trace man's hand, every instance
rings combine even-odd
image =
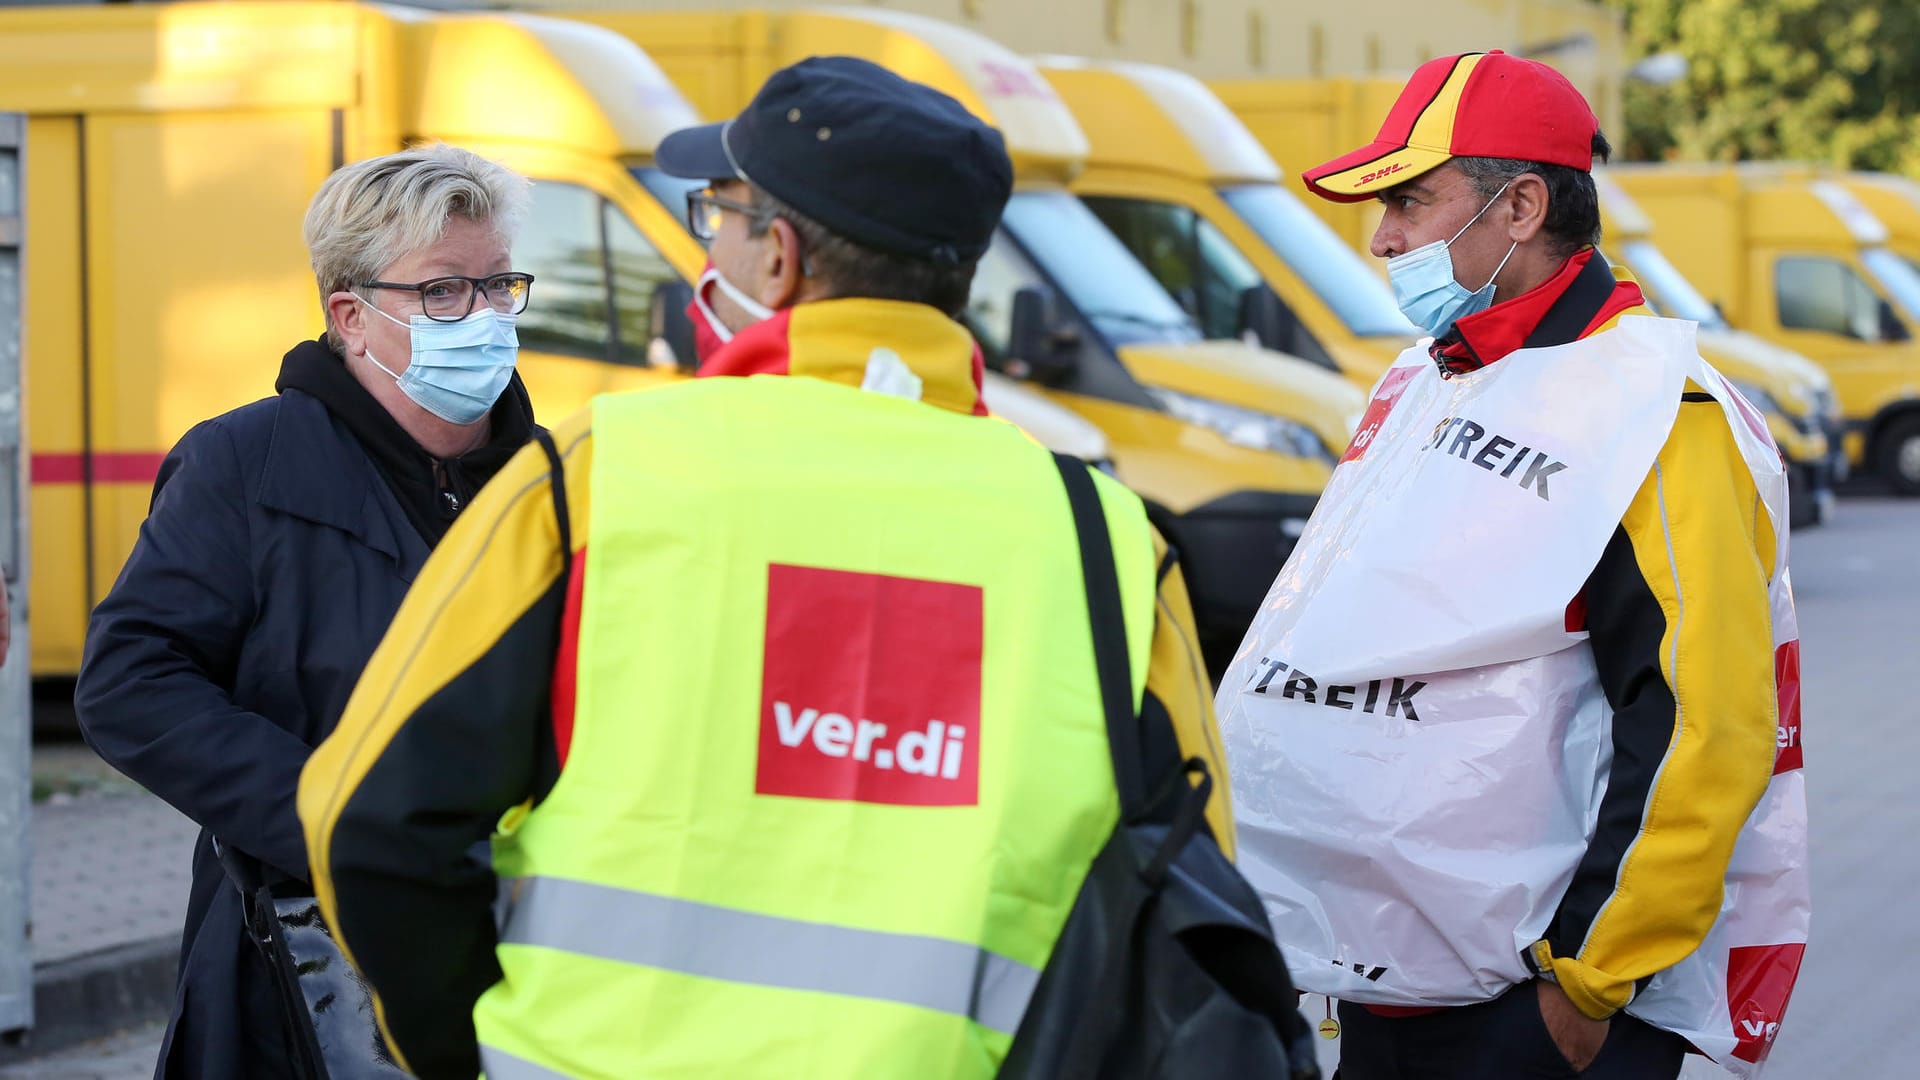
[[[1553,1043],[1576,1071],[1584,1071],[1591,1065],[1602,1049],[1610,1029],[1610,1020],[1594,1020],[1581,1012],[1556,983],[1536,979],[1539,1009]]]

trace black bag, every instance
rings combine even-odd
[[[1056,454],[1078,530],[1098,670],[1122,820],[1092,865],[998,1075],[1009,1080],[1172,1080],[1225,1077],[1265,1080],[1318,1080],[1312,1037],[1257,895],[1203,826],[1212,780],[1202,758],[1179,762],[1172,731],[1145,731],[1132,705],[1128,647],[1111,541],[1097,491],[1083,461]]]
[[[292,1080],[402,1080],[410,1076],[394,1060],[374,1017],[371,991],[343,955],[320,914],[319,905],[306,882],[267,883],[264,867],[254,858],[216,841],[216,850],[228,877],[240,891],[247,935],[263,955],[273,976],[290,1043],[287,1076]]]

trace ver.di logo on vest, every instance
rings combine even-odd
[[[978,805],[983,618],[983,592],[976,586],[792,565],[770,565],[755,792],[764,795],[922,806]]]

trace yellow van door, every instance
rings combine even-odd
[[[272,394],[282,354],[302,336],[316,336],[324,325],[299,226],[312,193],[339,160],[338,114],[327,109],[264,109],[244,111],[91,114],[80,120],[55,121],[50,146],[60,146],[60,124],[71,124],[78,150],[63,177],[56,161],[42,197],[58,199],[62,190],[80,192],[73,251],[84,252],[84,269],[59,266],[58,243],[35,243],[36,274],[65,275],[68,285],[37,288],[28,376],[35,381],[34,407],[73,416],[72,391],[44,402],[39,383],[61,384],[67,371],[77,373],[78,432],[56,420],[34,431],[36,498],[47,505],[34,537],[38,552],[70,552],[80,570],[41,558],[35,572],[37,630],[36,673],[57,674],[76,671],[87,612],[113,582],[146,515],[152,484],[165,451],[198,421]],[[77,342],[58,328],[78,321]]]
[[[1913,339],[1913,329],[1881,295],[1851,259],[1815,251],[1762,251],[1754,253],[1756,283],[1771,287],[1755,289],[1756,294],[1772,300],[1777,320],[1776,341],[1815,360],[1829,373],[1847,422],[1843,445],[1849,461],[1857,468],[1872,469],[1876,464],[1868,459],[1868,437],[1875,421],[1890,402],[1911,394],[1916,383],[1911,353],[1897,346]]]
[[[78,116],[31,117],[27,123],[24,196],[29,257],[24,266],[26,417],[30,454],[31,597],[33,601],[32,672],[75,672],[93,593],[89,579],[90,518],[83,481],[85,440],[83,338],[83,297],[80,125]]]

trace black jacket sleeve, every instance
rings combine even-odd
[[[192,429],[162,463],[148,518],[116,584],[92,615],[74,703],[85,739],[105,760],[224,841],[297,879],[307,877],[306,851],[292,796],[309,749],[296,735],[233,702],[231,690],[236,663],[254,613],[248,519],[238,454],[228,431],[215,419]]]

